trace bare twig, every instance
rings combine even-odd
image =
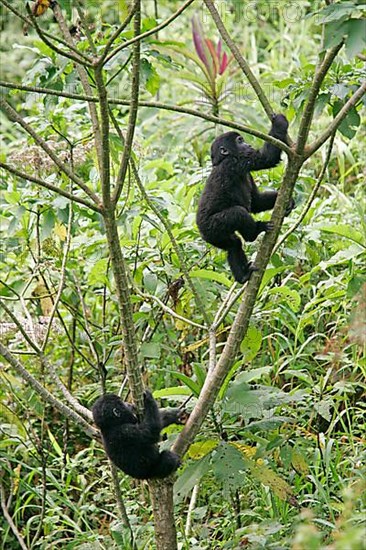
[[[194,0],[186,0],[186,2],[173,14],[169,18],[153,28],[125,42],[113,50],[113,52],[105,59],[105,63],[109,61],[120,51],[133,44],[138,41],[140,42],[149,36],[161,30],[167,26],[183,12],[189,5],[193,3]]]
[[[190,536],[192,521],[192,519],[193,513],[195,509],[199,491],[199,483],[198,483],[194,485],[189,505],[187,514],[185,530],[185,536],[188,537]]]
[[[85,34],[86,37],[89,44],[89,46],[92,52],[95,57],[97,56],[97,49],[94,42],[90,32],[89,26],[85,18],[84,12],[84,8],[83,7],[78,0],[75,0],[76,8],[77,11],[80,19],[82,29]]]
[[[61,262],[60,280],[56,296],[54,300],[52,309],[47,326],[46,332],[43,343],[41,347],[41,351],[42,355],[43,355],[48,342],[52,325],[64,287],[65,283],[66,271],[66,263],[67,261],[71,243],[71,237],[73,214],[72,202],[69,206],[69,216],[68,220],[66,240],[63,253],[62,264]]]
[[[366,79],[356,91],[344,105],[334,119],[325,132],[317,139],[311,144],[307,147],[306,152],[306,158],[308,158],[314,154],[327,140],[339,126],[353,107],[355,107],[365,94],[366,92]]]
[[[254,136],[262,140],[269,142],[285,152],[290,156],[294,154],[290,147],[283,142],[265,133],[259,131],[249,126],[201,112],[197,110],[183,107],[176,105],[171,105],[160,102],[154,102],[138,101],[139,107],[144,107],[158,109],[180,113],[202,119],[212,123],[237,130]],[[38,87],[32,87],[4,81],[0,81],[0,86],[16,90],[28,91],[34,93],[41,93],[83,101],[94,102],[98,102],[98,98],[96,97],[52,90]],[[120,99],[108,99],[109,105],[120,105],[129,106],[131,101]]]
[[[59,168],[63,172],[79,187],[92,199],[95,204],[99,206],[100,202],[98,196],[78,177],[74,173],[54,152],[47,144],[44,139],[39,136],[33,129],[2,97],[0,100],[0,106],[3,108],[9,119],[15,122],[21,126],[35,141],[48,155]]]
[[[308,98],[306,102],[300,123],[296,147],[296,151],[298,154],[302,154],[304,150],[308,136],[314,112],[315,103],[320,89],[326,75],[332,63],[337,55],[343,44],[342,42],[329,50],[325,55],[323,59],[319,62],[314,75]]]
[[[301,213],[295,223],[288,229],[277,243],[273,250],[274,255],[286,240],[299,226],[305,217],[309,210],[315,198],[320,186],[322,182],[328,166],[331,155],[336,132],[336,129],[333,133],[329,142],[327,153],[320,173],[312,191]]]
[[[140,2],[139,0],[135,0],[135,1],[131,8],[129,13],[126,18],[120,26],[116,30],[109,39],[106,44],[103,52],[99,60],[99,63],[104,64],[107,56],[109,52],[115,41],[118,37],[123,31],[130,22],[135,13],[138,6]]]
[[[127,133],[124,142],[124,146],[122,158],[116,181],[116,185],[112,200],[112,204],[116,205],[120,196],[125,178],[131,153],[137,116],[139,95],[139,84],[140,80],[139,76],[140,72],[140,41],[136,41],[133,47],[132,69],[131,98]],[[136,38],[140,34],[141,16],[141,8],[139,4],[135,9],[134,24],[134,34]]]
[[[43,32],[38,23],[36,19],[33,15],[30,7],[27,2],[26,7],[28,14],[37,33],[40,38],[50,49],[58,54],[71,60],[76,63],[86,66],[91,66],[90,61],[85,60],[85,56],[75,55],[66,50],[61,49],[54,45]]]
[[[190,320],[178,314],[172,309],[163,302],[156,296],[148,294],[141,292],[137,287],[133,290],[142,298],[148,302],[153,301],[157,303],[161,309],[167,313],[171,316],[189,325],[205,330],[206,328],[205,326]]]
[[[251,70],[249,65],[240,52],[234,41],[233,41],[224,25],[222,20],[214,4],[214,0],[203,0],[212,17],[221,36],[229,48],[237,62],[239,66],[242,70],[250,83],[264,109],[267,115],[270,119],[273,114],[273,110],[264,92],[254,74]]]
[[[93,127],[95,147],[97,155],[97,159],[99,170],[101,172],[101,159],[102,155],[100,129],[97,109],[94,101],[88,101],[88,107]],[[74,41],[71,35],[67,24],[63,16],[60,6],[56,3],[53,8],[54,14],[64,38],[67,43],[72,47],[74,46]],[[76,63],[76,69],[85,93],[89,96],[93,96],[92,88],[89,82],[89,77],[85,67],[82,64]]]
[[[95,204],[90,202],[86,199],[84,199],[66,191],[46,181],[39,178],[20,171],[17,169],[5,163],[0,162],[0,167],[12,174],[18,177],[27,181],[30,181],[38,185],[56,193],[63,196],[73,202],[78,203],[98,213],[102,212]]]
[[[130,538],[131,550],[136,550],[136,544],[134,540],[134,534],[127,512],[123,499],[119,479],[118,470],[114,464],[109,460],[109,462],[111,473],[114,490],[115,496],[120,517],[125,527],[129,530],[131,539]]]
[[[94,438],[99,438],[99,432],[95,429],[80,415],[56,398],[33,377],[3,344],[0,341],[0,353],[23,379],[46,401],[60,411],[63,415],[72,420],[82,427],[83,430],[89,435]]]
[[[24,550],[28,550],[24,540],[14,522],[9,512],[6,500],[5,490],[3,485],[0,481],[0,493],[1,505],[3,512],[5,518],[7,522],[18,542],[21,549]]]
[[[79,284],[76,281],[76,286],[83,314],[84,320],[84,329],[89,348],[94,360],[98,365],[99,359],[97,350],[92,338],[88,320],[87,310],[84,298]]]

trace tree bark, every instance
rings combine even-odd
[[[174,479],[168,477],[167,479],[150,481],[150,491],[155,527],[155,535],[157,547],[158,550],[177,550],[177,537],[175,523],[174,512],[173,491]]]

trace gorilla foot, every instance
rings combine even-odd
[[[247,270],[242,276],[237,278],[236,281],[242,284],[246,283],[250,278],[253,272],[258,271],[258,268],[251,262],[250,262]]]

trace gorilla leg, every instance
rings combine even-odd
[[[149,474],[149,478],[162,478],[166,477],[177,470],[181,463],[179,457],[174,453],[170,451],[162,451],[159,456],[159,459],[151,470]]]
[[[203,227],[201,225],[200,229],[205,240],[211,244],[220,248],[229,249],[219,244],[228,239],[236,230],[240,233],[246,241],[251,242],[255,240],[261,232],[270,230],[274,227],[271,222],[255,221],[246,208],[242,206],[233,206],[215,214],[209,217]]]
[[[233,275],[236,281],[242,284],[249,280],[252,272],[257,269],[250,263],[249,263],[245,254],[242,247],[242,243],[239,237],[233,235],[226,248],[227,252],[227,256],[229,265]]]

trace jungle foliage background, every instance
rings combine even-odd
[[[216,402],[185,456],[174,488],[179,548],[190,549],[272,548],[362,550],[365,538],[365,350],[366,310],[365,133],[363,104],[359,100],[328,143],[314,153],[302,168],[293,191],[297,206],[281,227],[282,239],[264,273],[250,323],[238,355],[220,389]],[[55,405],[51,398],[67,403],[71,394],[78,402],[74,410],[82,416],[104,389],[129,397],[121,322],[104,223],[99,212],[89,207],[93,198],[83,194],[31,135],[4,112],[0,161],[13,169],[2,171],[1,204],[2,253],[0,258],[1,340],[5,358],[0,372],[1,548],[129,549],[131,529],[137,548],[156,548],[147,486],[120,475],[121,494],[117,498],[105,452],[86,423]],[[129,288],[133,325],[144,382],[164,406],[184,405],[191,411],[206,379],[210,342],[205,326],[207,319],[218,319],[215,350],[219,355],[239,307],[242,291],[233,285],[224,253],[203,243],[195,224],[196,204],[210,169],[209,148],[214,137],[229,128],[209,120],[212,115],[268,133],[269,123],[261,105],[220,36],[203,2],[193,2],[167,26],[143,39],[140,54],[140,97],[131,156],[140,177],[130,167],[120,188],[116,217]],[[346,42],[326,75],[316,102],[312,133],[315,140],[365,78],[364,8],[358,2],[239,2],[228,0],[215,3],[227,28],[261,85],[275,111],[285,113],[295,136],[322,43],[329,49],[342,24]],[[54,50],[8,6],[30,18],[23,2],[2,2],[2,96],[43,141],[51,152],[97,194],[102,192],[87,101],[74,101],[72,94],[82,93],[74,61]],[[79,51],[87,52],[90,37],[99,53],[128,14],[129,1],[109,1],[80,3],[58,1]],[[104,65],[111,120],[117,121],[109,136],[112,179],[117,178],[124,146],[117,128],[129,128],[133,45],[124,48]],[[174,0],[142,1],[141,32],[149,32],[184,5]],[[287,158],[277,168],[255,175],[260,186],[279,188]],[[57,23],[50,8],[31,19],[35,25],[57,35]],[[172,427],[162,445],[171,446],[181,428]],[[117,39],[122,44],[134,36],[129,24]],[[256,242],[245,246],[253,258],[261,243]],[[264,142],[246,133],[246,140],[258,148]],[[51,94],[38,94],[36,87],[50,89]],[[17,362],[6,361],[6,349]],[[189,110],[208,115],[201,119]]]

